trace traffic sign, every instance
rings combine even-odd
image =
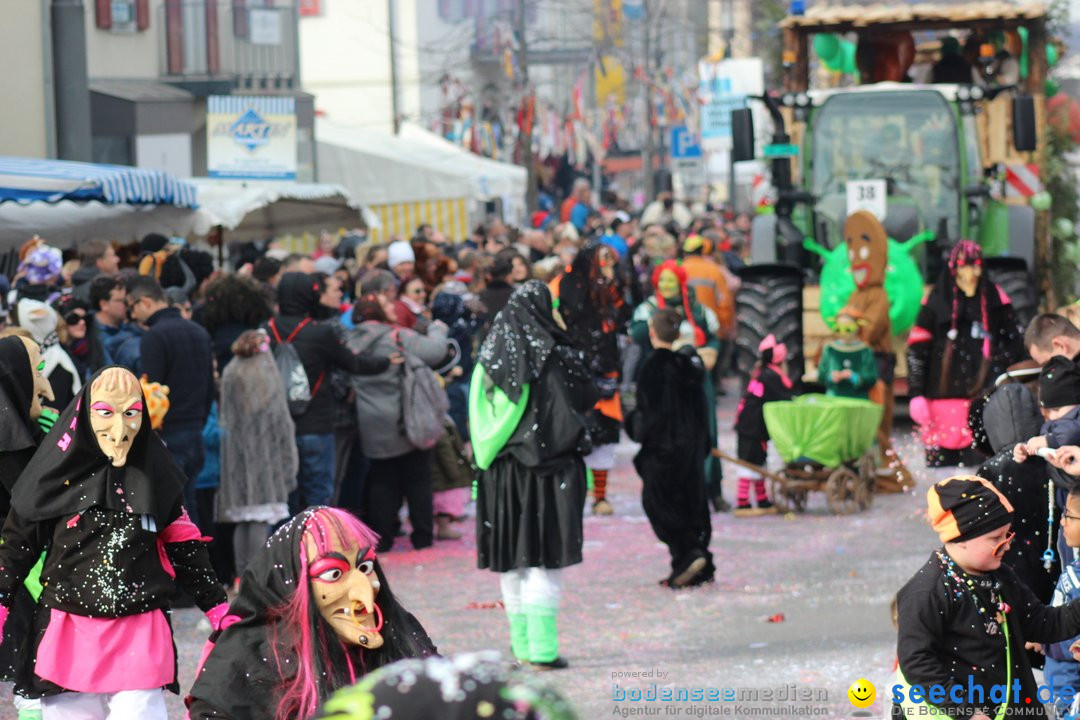
[[[673,126],[671,130],[670,155],[672,159],[702,158],[702,150],[696,134],[690,132],[686,126]]]

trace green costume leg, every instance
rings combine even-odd
[[[522,602],[527,619],[529,654],[529,661],[536,663],[549,663],[557,659],[559,648],[557,622],[558,609],[561,596],[561,569],[529,568],[524,573],[524,581],[522,585]]]
[[[522,604],[522,571],[514,570],[500,574],[500,581],[504,605],[508,615],[512,651],[516,659],[525,662],[530,660],[530,651],[527,614]]]
[[[553,607],[541,605],[526,605],[528,641],[531,662],[546,663],[553,661],[558,657],[557,607]]]
[[[17,720],[42,720],[42,712],[39,708],[38,710],[20,710],[17,717]]]

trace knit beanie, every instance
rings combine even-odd
[[[406,262],[415,263],[415,254],[410,244],[405,241],[397,241],[390,244],[387,248],[387,253],[388,257],[387,264],[391,269],[400,264]]]
[[[943,543],[968,541],[1010,523],[1013,517],[1013,507],[1004,495],[986,480],[975,476],[955,476],[935,484],[927,492],[928,519]]]
[[[1039,379],[1039,400],[1042,408],[1055,408],[1080,404],[1080,368],[1071,360],[1062,356],[1054,356],[1043,366]]]

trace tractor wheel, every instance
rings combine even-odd
[[[995,257],[986,259],[985,264],[989,278],[1000,287],[1011,300],[1014,312],[1021,327],[1026,327],[1030,321],[1038,312],[1039,297],[1037,285],[1033,281],[1026,263],[1023,259],[1015,257]]]
[[[738,322],[736,345],[736,363],[744,385],[759,358],[758,347],[762,339],[771,333],[787,347],[788,374],[798,382],[803,375],[804,365],[802,302],[803,276],[801,270],[787,265],[762,264],[748,266],[740,270],[741,285],[736,298],[736,315]]]

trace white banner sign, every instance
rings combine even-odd
[[[747,97],[752,95],[761,96],[764,92],[764,79],[763,64],[760,58],[724,59],[718,62],[703,60],[698,63],[699,74],[700,126],[703,144],[712,149],[729,149],[731,142],[731,111],[747,107]]]
[[[297,168],[297,125],[294,98],[271,96],[234,96],[208,96],[207,137],[207,164],[209,177],[255,179],[295,180]]]

